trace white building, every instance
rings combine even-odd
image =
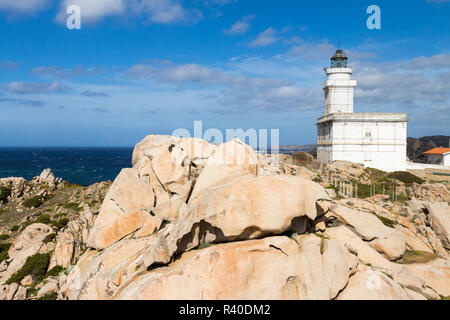
[[[323,116],[318,119],[318,144],[317,157],[322,163],[327,164],[339,160],[349,161],[385,171],[405,171],[407,167],[406,155],[407,141],[407,115],[394,113],[354,113],[354,90],[358,82],[351,79],[352,68],[348,66],[348,59],[342,50],[337,50],[335,54],[331,59],[331,68],[324,68],[328,78],[323,87],[325,94],[325,110]]]
[[[427,156],[428,164],[450,166],[450,148],[435,148],[433,149],[423,153]]]

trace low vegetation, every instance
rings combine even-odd
[[[82,210],[82,208],[78,207],[81,205],[78,203],[66,203],[61,206],[64,207],[66,209],[72,210],[78,212]]]
[[[396,171],[398,172],[394,172],[389,175],[389,178],[392,179],[400,181],[404,183],[408,186],[414,184],[412,183],[422,184],[426,181],[408,172],[400,171]]]
[[[386,226],[394,229],[396,222],[392,220],[385,217],[379,215],[374,212],[370,212],[374,215]]]
[[[23,205],[28,208],[33,208],[31,207],[37,208],[41,206],[44,203],[45,199],[44,197],[40,196],[34,196],[28,199],[23,202]]]
[[[57,294],[55,293],[51,293],[46,295],[45,295],[37,299],[38,300],[57,300]]]
[[[4,260],[8,259],[8,251],[11,246],[11,243],[5,243],[1,244],[0,242],[0,264]]]
[[[62,271],[63,273],[64,269],[62,266],[56,266],[54,267],[50,270],[47,272],[46,277],[53,276],[58,276]]]
[[[6,203],[8,198],[11,194],[11,188],[2,186],[0,188],[0,203]]]
[[[416,251],[406,251],[403,256],[400,262],[404,264],[425,263],[432,261],[440,257],[439,255],[432,253]]]
[[[205,243],[200,245],[196,248],[199,250],[208,248],[213,246],[216,244],[210,243]]]
[[[0,240],[6,240],[10,238],[11,237],[7,234],[1,234],[0,236]]]
[[[35,279],[39,282],[45,277],[50,261],[51,253],[46,253],[42,254],[38,253],[34,255],[29,257],[28,257],[23,267],[14,274],[7,280],[6,284],[16,283],[20,283],[25,277],[29,275],[33,275]]]
[[[48,235],[44,238],[43,243],[46,244],[53,241],[55,239],[56,235],[56,233],[52,233]]]
[[[70,220],[67,218],[63,218],[56,221],[51,221],[51,223],[50,223],[54,228],[61,229],[63,228],[68,224]]]

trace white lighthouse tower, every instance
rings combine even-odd
[[[331,68],[324,68],[327,78],[323,85],[325,96],[325,106],[323,116],[317,121],[318,135],[318,143],[317,157],[322,163],[327,164],[339,160],[361,163],[366,166],[386,171],[406,171],[407,121],[407,115],[403,113],[354,113],[354,91],[358,81],[351,79],[352,69],[348,64],[348,59],[343,51],[338,49],[331,59]]]
[[[352,68],[348,66],[348,59],[345,55],[342,50],[337,50],[331,61],[331,68],[324,68],[328,78],[328,80],[322,85],[325,93],[325,114],[342,113],[353,113],[354,109],[353,103],[354,99],[354,90],[357,84],[357,80],[351,80]]]

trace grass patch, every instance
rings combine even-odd
[[[9,211],[5,209],[0,209],[0,214],[5,213],[7,213]]]
[[[52,234],[48,234],[43,240],[43,243],[46,244],[53,241],[55,239],[56,235],[56,233],[50,233]]]
[[[67,218],[62,218],[57,221],[53,221],[52,220],[51,225],[54,227],[58,229],[62,229],[63,228],[68,224],[70,220]]]
[[[36,296],[39,290],[40,289],[38,289],[33,285],[27,289],[27,298],[29,298],[33,296]]]
[[[57,293],[52,293],[45,295],[37,299],[38,300],[57,300]]]
[[[196,248],[199,250],[208,248],[213,246],[216,244],[210,243],[205,243],[200,245]]]
[[[28,257],[23,267],[14,274],[7,280],[6,284],[16,283],[20,283],[25,277],[32,274],[39,282],[43,279],[47,272],[48,267],[50,262],[51,253],[40,254],[38,253],[34,255],[29,257]]]
[[[41,196],[34,196],[28,199],[23,202],[23,205],[28,208],[33,208],[31,207],[37,208],[41,206],[45,201],[45,198]]]
[[[2,203],[6,203],[8,198],[11,194],[11,189],[12,188],[8,187],[1,186],[0,189],[0,202]]]
[[[78,206],[81,204],[77,203],[66,203],[61,206],[66,209],[71,210],[78,212],[82,210],[83,209]]]
[[[19,230],[20,228],[20,226],[18,225],[13,225],[15,226],[11,227],[10,231],[15,232]]]
[[[9,243],[3,243],[5,244],[0,244],[0,264],[4,260],[8,259],[8,251],[11,246],[11,244]]]
[[[408,172],[402,171],[396,171],[398,172],[394,172],[389,175],[389,178],[401,181],[407,185],[412,185],[413,183],[422,184],[426,181]]]
[[[323,179],[320,174],[312,180],[317,183],[322,183],[323,181]]]
[[[0,240],[6,240],[10,238],[11,237],[7,234],[1,234],[0,236]]]
[[[392,220],[379,215],[374,212],[370,212],[374,215],[386,226],[394,229],[396,222]]]
[[[315,233],[314,234],[314,235],[322,239],[326,240],[330,240],[330,238],[321,234]]]
[[[386,176],[387,176],[386,172],[382,171],[378,169],[372,168],[366,168],[366,172],[367,172],[371,181],[377,182],[386,181]]]
[[[450,300],[450,296],[445,296],[447,297],[442,297],[441,300]]]
[[[51,216],[47,214],[42,214],[33,222],[35,223],[50,224],[51,222]]]
[[[57,276],[62,272],[64,271],[64,268],[61,266],[57,265],[47,272],[46,277],[51,276]]]
[[[439,255],[433,253],[414,251],[409,251],[407,250],[404,254],[400,262],[404,264],[424,263],[432,261],[440,257]]]

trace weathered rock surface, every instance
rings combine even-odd
[[[322,211],[327,213],[328,218],[336,217],[341,223],[346,225],[363,240],[368,242],[376,250],[384,254],[391,260],[397,260],[402,256],[406,249],[406,240],[403,234],[392,228],[385,226],[376,215],[366,212],[357,210],[353,210],[347,207],[330,202],[320,201],[319,205]]]
[[[260,240],[239,242],[214,246],[206,249],[186,253],[177,261],[168,267],[152,271],[138,277],[130,284],[122,289],[114,298],[119,299],[186,299],[190,300],[207,299],[253,299],[257,300],[274,299],[322,299],[327,300],[335,297],[346,285],[351,274],[355,268],[357,262],[345,248],[335,241],[324,241],[313,235],[298,237],[298,243],[286,237],[273,237]]]
[[[111,245],[122,238],[135,231],[143,225],[146,216],[153,207],[155,200],[152,185],[141,180],[136,169],[123,169],[110,188],[102,205],[99,215],[89,236],[88,246],[97,249],[104,249]]]
[[[191,249],[203,243],[216,242],[224,242],[248,239],[253,239],[270,234],[280,234],[286,231],[295,231],[300,234],[306,231],[306,218],[313,220],[317,217],[316,201],[320,199],[327,199],[328,196],[322,187],[314,182],[297,177],[281,176],[267,176],[255,178],[242,178],[231,183],[209,189],[205,191],[191,202],[185,215],[181,216],[159,235],[158,239],[144,255],[144,262],[147,268],[154,264],[168,263],[173,254]]]
[[[17,239],[13,243],[8,252],[9,258],[7,262],[7,269],[2,273],[0,273],[0,284],[3,284],[26,263],[27,258],[39,252],[44,245],[43,241],[47,235],[51,234],[53,230],[49,225],[36,223],[38,224],[33,224],[27,227]]]
[[[442,242],[443,246],[450,250],[450,208],[447,202],[443,203],[434,203],[426,204],[425,206],[428,212],[432,228],[438,237]]]
[[[343,292],[339,294],[338,300],[410,300],[410,299],[406,291],[397,283],[381,272],[368,269],[359,271],[351,278],[347,287]]]

